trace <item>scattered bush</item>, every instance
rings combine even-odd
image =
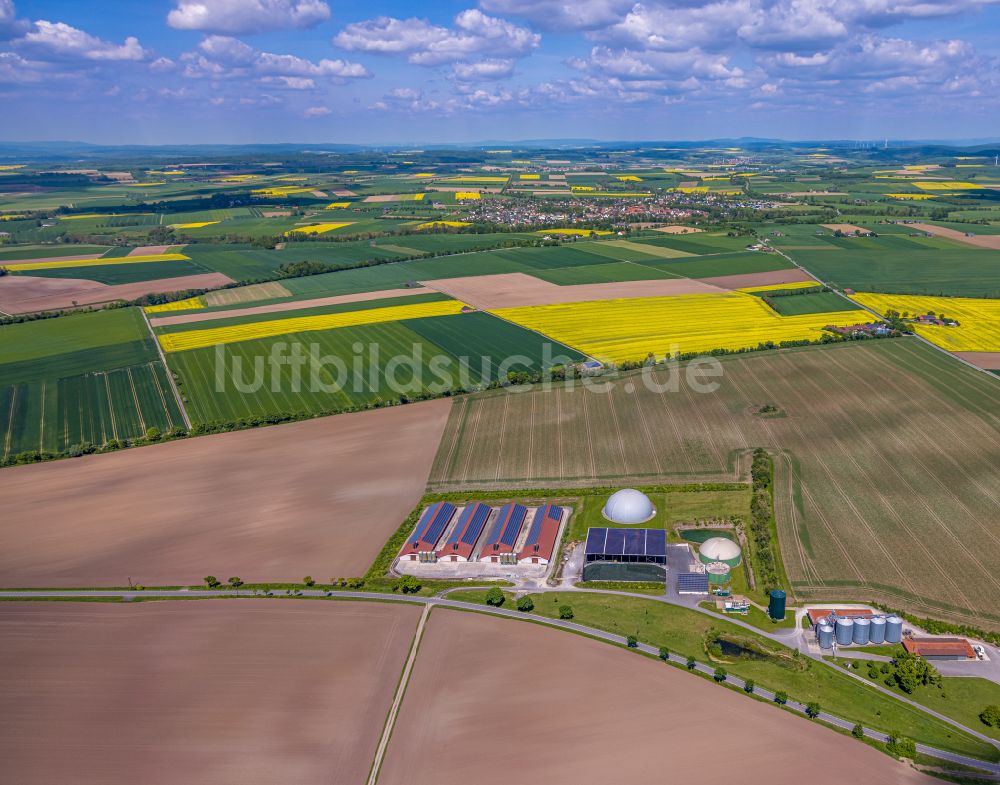
[[[526,613],[534,610],[534,604],[530,596],[523,596],[517,600],[517,610]]]
[[[496,607],[502,606],[505,601],[506,597],[500,588],[496,587],[492,587],[487,592],[485,598],[486,604]]]
[[[993,704],[985,707],[979,716],[980,720],[985,724],[991,727],[1000,728],[1000,705]]]

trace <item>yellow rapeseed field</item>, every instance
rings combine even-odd
[[[825,325],[849,326],[872,318],[860,310],[781,317],[758,297],[738,292],[613,300],[501,309],[491,312],[503,318],[544,334],[606,362],[644,360],[650,352],[661,358],[670,352],[705,352],[715,349],[755,348],[761,342],[822,338]]]
[[[0,171],[11,171],[23,168],[27,165],[15,164],[5,164],[0,166]]]
[[[176,229],[190,229],[201,228],[205,226],[221,223],[217,220],[215,221],[196,222],[177,224],[171,224],[170,227]]]
[[[505,176],[478,176],[464,175],[447,178],[448,181],[453,182],[471,182],[494,183],[506,183],[509,179]]]
[[[175,352],[296,333],[334,329],[343,327],[457,314],[466,306],[458,300],[445,300],[418,304],[385,307],[310,316],[294,317],[198,330],[161,334],[159,340],[164,352]]]
[[[950,351],[1000,352],[1000,300],[969,298],[904,295],[869,293],[853,294],[853,299],[883,315],[890,309],[911,316],[933,313],[957,321],[960,326],[912,325],[915,332],[935,344]]]
[[[557,228],[559,229],[537,230],[536,233],[543,234],[575,235],[578,236],[590,236],[591,234],[600,235],[610,235],[614,233],[607,230],[579,229],[573,228]]]
[[[174,253],[149,255],[102,258],[83,260],[76,260],[16,263],[4,262],[4,266],[19,272],[33,270],[67,268],[113,265],[146,263],[151,262],[184,261],[191,258],[185,255]]]
[[[333,202],[327,205],[324,209],[337,209],[348,208],[351,203],[346,201],[339,202]]]
[[[420,178],[431,178],[437,176],[435,173],[429,172],[422,172],[418,173],[414,173],[411,177]]]
[[[919,201],[937,198],[933,194],[903,193],[890,193],[885,195],[893,199],[906,200],[915,200]]]
[[[478,192],[456,192],[455,195],[456,200],[480,200],[481,196]]]
[[[642,178],[634,175],[620,175],[615,177],[616,179],[623,182],[642,182]]]
[[[747,293],[773,291],[780,291],[818,287],[823,286],[819,282],[810,280],[811,281],[803,281],[788,283],[783,283],[745,287],[739,287],[736,291]]]
[[[202,309],[206,308],[200,296],[189,298],[168,303],[148,306],[144,307],[144,312],[148,314],[153,314],[167,312]]]
[[[962,190],[983,189],[984,186],[972,183],[959,181],[916,181],[912,184],[924,190]]]
[[[472,222],[444,220],[438,220],[436,221],[431,221],[418,224],[415,228],[419,230],[425,229],[447,227],[459,228],[471,225]]]
[[[5,221],[20,220],[29,217],[25,214],[8,214],[6,215],[0,215],[0,221]]]
[[[320,223],[296,228],[288,231],[286,235],[295,233],[308,234],[315,233],[320,234],[324,233],[347,226],[352,225],[353,222],[339,222],[337,223]]]
[[[676,187],[668,189],[669,191],[689,194],[692,193],[707,193],[709,189],[708,186],[691,186],[689,187]]]
[[[520,174],[518,179],[525,180],[540,180],[540,174],[532,174]]]

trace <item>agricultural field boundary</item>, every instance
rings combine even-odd
[[[153,330],[145,310],[140,308],[139,310],[151,339],[155,346],[166,375],[167,379],[184,422],[186,429],[190,430],[192,427],[192,423],[185,407],[183,397],[178,389],[171,369],[167,362],[162,348]]]

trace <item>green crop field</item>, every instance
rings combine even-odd
[[[777,253],[738,252],[666,261],[655,263],[645,262],[644,265],[681,276],[693,278],[703,278],[732,275],[737,275],[786,269],[794,266]]]
[[[24,275],[52,278],[86,279],[110,285],[131,283],[184,276],[204,274],[212,271],[192,261],[179,260],[173,261],[102,265],[79,267],[64,267],[25,271]]]
[[[841,296],[834,292],[812,292],[805,294],[798,294],[786,296],[771,297],[767,300],[777,312],[785,316],[850,310],[853,306]]]
[[[551,362],[579,362],[580,354],[536,334],[481,312],[349,327],[233,343],[229,345],[170,353],[167,361],[178,376],[189,414],[195,423],[273,413],[316,413],[397,400],[402,393],[411,397],[425,392],[480,385],[496,377],[499,370],[540,370],[547,359],[546,345],[550,345]],[[313,346],[318,356],[328,360],[314,379],[309,365],[304,366],[296,386],[291,368],[286,365],[273,374],[266,360],[276,343],[288,346],[299,343],[307,354]],[[260,377],[264,383],[254,389],[255,362],[260,363]],[[508,368],[499,364],[512,355],[520,359]],[[221,356],[223,384],[217,384]],[[390,384],[390,375],[399,385]]]
[[[295,310],[243,315],[230,315],[233,310],[207,311],[218,317],[203,321],[183,323],[154,328],[157,334],[162,334],[194,331],[239,325],[327,314],[341,313],[441,301],[453,299],[441,293],[428,290],[426,294],[397,297],[389,297],[381,299],[323,305]],[[202,309],[196,312],[204,315],[207,309]],[[287,297],[281,302],[288,302]]]
[[[429,481],[433,488],[509,487],[746,479],[742,455],[759,445],[777,456],[776,507],[783,556],[794,594],[803,599],[880,600],[921,613],[1000,629],[1000,617],[990,599],[1000,577],[1000,536],[993,529],[1000,479],[992,469],[1000,460],[1000,419],[995,406],[1000,380],[972,370],[913,339],[803,348],[720,359],[723,373],[715,393],[697,394],[680,378],[677,392],[649,390],[638,373],[613,382],[609,393],[559,388],[516,395],[490,393],[457,399]],[[762,417],[754,412],[766,403],[778,407],[784,416]],[[490,449],[502,431],[506,450]],[[657,370],[652,377],[664,383],[667,371]],[[934,432],[933,449],[928,449],[928,429]]]
[[[680,277],[664,269],[630,262],[614,262],[606,264],[586,265],[581,266],[532,271],[532,275],[543,280],[560,285],[567,285],[675,278]]]
[[[53,245],[31,246],[20,246],[8,249],[0,247],[0,265],[5,261],[50,258],[56,258],[66,256],[72,256],[98,254],[103,254],[110,249],[106,246],[58,244]]]
[[[141,437],[150,426],[162,430],[184,424],[164,371],[138,309],[133,308],[89,313],[7,326],[0,329],[0,378],[0,453],[4,458],[28,450],[60,451],[85,442],[100,445],[113,438],[124,439]]]
[[[848,287],[856,290],[895,293],[981,297],[1000,297],[1000,269],[994,250],[970,248],[941,251],[900,249],[886,250],[868,248],[850,251],[806,250],[789,250],[788,254],[804,267],[827,283],[840,288]]]

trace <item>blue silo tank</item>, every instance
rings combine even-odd
[[[881,644],[885,642],[886,626],[886,620],[882,617],[873,617],[870,621],[870,627],[869,642],[873,644]]]
[[[849,618],[839,617],[836,621],[835,632],[836,640],[839,645],[850,645],[853,641],[853,630],[854,624],[853,620]]]
[[[885,643],[900,643],[902,639],[903,620],[897,616],[889,616],[886,620]]]
[[[770,592],[769,597],[769,608],[768,610],[770,618],[779,621],[784,620],[785,616],[786,602],[786,595],[784,591],[779,589],[775,589]]]
[[[821,624],[817,626],[817,637],[819,645],[822,649],[831,649],[833,644],[834,634],[834,628],[827,624]]]
[[[870,621],[867,617],[854,619],[853,636],[853,643],[860,645],[865,645],[869,643],[870,629]]]

